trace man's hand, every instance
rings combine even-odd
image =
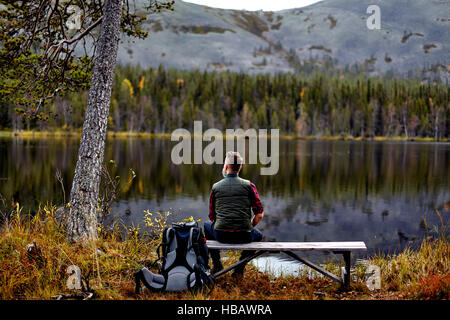
[[[262,219],[264,215],[264,211],[260,213],[255,215],[253,218],[252,222],[252,226],[255,227]]]

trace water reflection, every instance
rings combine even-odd
[[[259,176],[259,165],[246,165],[241,175],[255,182],[261,195],[267,214],[260,227],[268,239],[287,241],[303,240],[314,241],[364,240],[371,252],[395,250],[425,235],[424,217],[429,226],[440,223],[434,209],[439,210],[447,222],[450,197],[450,145],[440,143],[366,142],[280,140],[280,170],[276,176]],[[114,176],[120,175],[125,181],[131,167],[138,175],[131,187],[122,190],[119,201],[114,204],[111,219],[120,219],[126,224],[141,223],[146,209],[153,211],[172,211],[174,219],[190,217],[206,219],[208,197],[211,185],[220,179],[221,165],[173,165],[170,160],[170,152],[174,143],[166,139],[120,139],[107,141],[105,160],[114,160],[118,166],[111,171]],[[36,208],[40,202],[64,203],[62,187],[55,177],[56,169],[61,171],[65,192],[69,193],[78,147],[78,139],[8,139],[0,139],[0,192],[7,199],[14,198],[27,208]]]

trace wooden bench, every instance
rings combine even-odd
[[[341,284],[347,290],[350,286],[350,277],[351,255],[351,251],[367,251],[365,243],[360,241],[356,242],[256,242],[241,244],[231,244],[216,242],[218,241],[208,240],[207,245],[209,249],[228,250],[246,250],[255,251],[252,255],[214,274],[215,278],[228,272],[240,265],[247,263],[251,260],[266,253],[277,253],[282,252],[322,274],[327,277]],[[328,251],[337,254],[342,254],[345,264],[345,271],[342,278],[335,275],[325,270],[306,259],[301,257],[292,251]]]

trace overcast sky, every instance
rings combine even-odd
[[[279,10],[302,7],[318,2],[320,0],[184,0],[185,2],[189,2],[214,7],[226,9],[233,9],[256,10],[275,11]]]

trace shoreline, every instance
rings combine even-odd
[[[340,285],[325,277],[310,278],[306,275],[274,277],[260,272],[252,265],[247,266],[243,278],[234,278],[227,274],[217,279],[216,285],[211,294],[193,294],[188,291],[161,293],[147,291],[141,295],[135,295],[133,273],[145,266],[153,272],[157,272],[153,264],[156,258],[156,248],[160,242],[159,237],[139,236],[135,229],[122,230],[118,227],[111,230],[99,227],[99,238],[95,241],[72,244],[67,241],[66,229],[58,217],[60,214],[55,206],[48,205],[40,209],[36,217],[29,219],[21,209],[4,222],[0,229],[0,267],[3,272],[4,282],[0,288],[0,299],[51,299],[60,294],[70,294],[75,292],[66,287],[67,276],[66,269],[73,264],[80,267],[81,275],[85,276],[95,300],[131,299],[168,300],[270,300],[274,299],[289,300],[361,300],[379,300],[450,299],[450,254],[449,237],[445,234],[446,226],[442,226],[441,236],[436,240],[425,239],[417,250],[407,249],[397,254],[377,254],[366,258],[369,263],[380,268],[381,288],[374,290],[368,290],[366,267],[355,262],[352,265],[352,276],[351,291],[345,292],[341,290]],[[331,260],[326,264],[326,270],[339,275],[343,262]],[[223,253],[229,258],[223,260],[225,268],[238,260],[239,256],[238,252]],[[166,220],[159,227],[153,224],[151,220],[149,224],[154,226],[156,234],[160,234],[160,229],[166,226]],[[34,244],[36,251],[31,255],[26,248],[30,244]]]
[[[432,137],[407,137],[399,136],[391,137],[381,136],[362,138],[364,137],[342,136],[301,136],[280,134],[279,138],[283,140],[325,141],[361,141],[384,142],[427,142],[446,143],[450,142],[450,138],[446,138],[438,140]],[[51,138],[55,139],[72,138],[81,138],[81,130],[65,131],[61,130],[49,131],[30,131],[0,131],[0,138],[23,138],[38,139]],[[107,131],[107,138],[110,139],[171,139],[171,133],[159,133],[137,132],[121,131],[119,132]],[[226,137],[224,134],[224,140]]]

